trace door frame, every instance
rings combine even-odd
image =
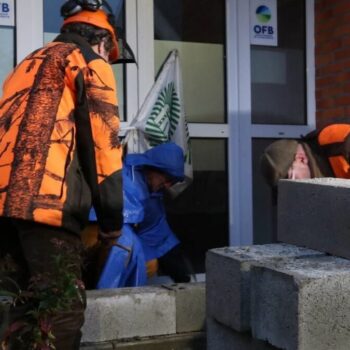
[[[28,54],[43,45],[43,0],[15,0],[16,4],[16,17],[15,21],[16,25],[16,62],[20,62]]]
[[[314,129],[315,125],[315,79],[314,56],[314,0],[306,0],[306,41],[307,125],[267,125],[251,124],[251,83],[250,60],[250,6],[248,0],[226,0],[226,47],[227,65],[226,69],[227,117],[227,124],[213,124],[189,123],[190,137],[219,138],[228,140],[229,216],[229,245],[246,245],[253,244],[252,163],[252,138],[296,138]],[[153,0],[127,0],[127,10],[137,14],[128,13],[128,16],[134,16],[135,26],[131,17],[128,18],[127,37],[135,51],[138,58],[139,67],[134,82],[138,81],[138,87],[130,86],[132,90],[130,99],[127,104],[133,103],[134,111],[129,116],[135,115],[139,107],[154,81],[154,41]],[[135,91],[139,92],[136,98]]]

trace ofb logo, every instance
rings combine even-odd
[[[0,0],[0,26],[13,26],[15,25],[14,20],[14,0],[4,0],[2,1]]]
[[[266,25],[271,19],[272,18],[272,14],[270,8],[264,5],[262,5],[257,7],[256,11],[255,11],[257,19],[263,25],[257,24],[253,27],[255,35],[258,38],[270,38],[273,36],[274,32],[274,27],[271,25]]]
[[[153,107],[151,114],[147,121],[145,129],[151,146],[155,146],[165,142],[169,141],[174,134],[179,122],[181,110],[180,109],[180,101],[173,82],[167,85],[160,93],[156,102]]]
[[[271,13],[270,9],[266,6],[264,5],[260,5],[256,10],[256,15],[258,20],[262,23],[266,23],[270,21],[271,17]]]
[[[10,8],[9,3],[5,2],[0,2],[0,16],[3,17],[7,17],[9,16]]]

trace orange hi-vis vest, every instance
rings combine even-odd
[[[334,173],[335,177],[340,178],[350,179],[350,124],[333,124],[323,128],[318,134],[317,138],[320,149],[321,147],[321,152],[327,157]]]
[[[94,52],[86,41],[74,34],[61,34],[55,41],[32,53],[21,62],[6,79],[3,88],[3,95],[0,101],[0,216],[28,220],[65,228],[74,232],[79,232],[87,224],[90,207],[94,205],[101,229],[105,231],[119,230],[122,225],[122,148],[118,140],[119,122],[115,79],[110,65]]]

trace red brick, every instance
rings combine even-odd
[[[333,97],[338,96],[344,93],[344,87],[342,84],[338,84],[336,85],[321,89],[316,89],[316,98],[319,99]]]
[[[317,125],[327,124],[333,120],[345,120],[346,116],[350,117],[350,0],[315,0],[315,47],[316,99],[316,115]]]
[[[336,75],[337,76],[332,77],[333,81],[333,83],[342,83],[350,81],[350,72],[347,72],[345,71],[341,73]]]
[[[337,1],[333,1],[333,5],[332,8],[334,16],[339,15],[341,15],[345,13],[350,12],[350,2],[347,0],[343,1],[339,1],[339,0]]]
[[[320,67],[331,63],[334,59],[333,54],[332,52],[328,53],[327,53],[316,55],[315,59],[315,63],[316,67]]]
[[[345,95],[343,96],[339,96],[334,99],[336,105],[341,106],[349,106],[350,104],[350,95]]]
[[[316,99],[316,103],[318,108],[322,110],[323,109],[328,109],[332,108],[336,106],[335,101],[333,98],[323,98],[321,99]]]
[[[349,23],[350,21],[350,12],[348,12],[341,15],[341,16],[337,18],[339,23],[342,23],[340,24],[345,25]]]
[[[342,47],[341,45],[342,45],[341,39],[335,38],[334,40],[330,40],[322,43],[316,42],[316,46],[315,51],[316,54],[327,53],[331,52]]]
[[[317,75],[316,82],[316,88],[321,88],[333,85],[334,84],[334,80],[333,77],[318,77]]]
[[[330,8],[332,8],[333,3],[328,0],[316,0],[315,3],[315,12],[321,12],[326,11]]]
[[[341,117],[345,115],[345,109],[342,107],[336,107],[338,108],[333,108],[325,110],[319,110],[317,114],[319,118],[319,119],[328,120],[332,120],[332,119]]]
[[[339,60],[350,59],[350,47],[346,47],[346,48],[338,50],[337,51],[333,53],[334,57],[334,60],[338,61]]]
[[[333,32],[333,36],[337,38],[341,37],[342,36],[350,34],[350,24],[348,23],[344,24],[339,24],[334,28]]]
[[[347,118],[343,115],[342,115],[338,117],[327,117],[323,118],[318,114],[317,115],[316,127],[318,128],[321,128],[332,123],[343,123],[347,121]]]
[[[328,21],[331,17],[332,19],[333,13],[332,9],[327,9],[323,11],[315,11],[315,23],[317,23],[317,25],[322,24],[326,21]]]
[[[343,62],[341,61],[339,62],[335,62],[331,64],[323,66],[319,68],[316,68],[316,72],[317,76],[327,76],[331,75],[334,76],[339,73],[342,73],[348,66],[347,62]]]
[[[328,39],[333,36],[333,32],[335,27],[337,24],[337,19],[333,17],[331,17],[326,20],[325,19],[315,20],[315,33],[318,37],[318,40],[323,40]]]
[[[345,35],[347,36],[343,36],[341,39],[341,46],[344,47],[349,47],[350,45],[350,35]]]
[[[350,82],[345,82],[347,83],[342,84],[342,89],[344,93],[350,93]]]

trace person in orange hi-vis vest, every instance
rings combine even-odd
[[[87,224],[91,205],[96,209],[100,235],[104,240],[116,239],[120,234],[123,223],[122,168],[122,147],[118,139],[119,120],[116,83],[110,64],[118,61],[118,47],[117,34],[110,15],[102,6],[102,1],[81,1],[69,0],[60,8],[64,19],[60,34],[55,40],[29,54],[6,78],[0,103],[0,273],[1,289],[17,294],[21,289],[31,292],[11,305],[9,313],[9,327],[2,337],[4,348],[15,349],[54,348],[60,350],[79,349],[85,306],[85,290],[81,280],[82,246],[80,233]]]
[[[260,160],[261,171],[266,181],[272,188],[276,189],[279,179],[303,179],[325,177],[332,177],[350,179],[350,124],[331,124],[319,130],[316,130],[298,140],[290,139],[284,139],[278,140],[270,144],[264,151]]]

